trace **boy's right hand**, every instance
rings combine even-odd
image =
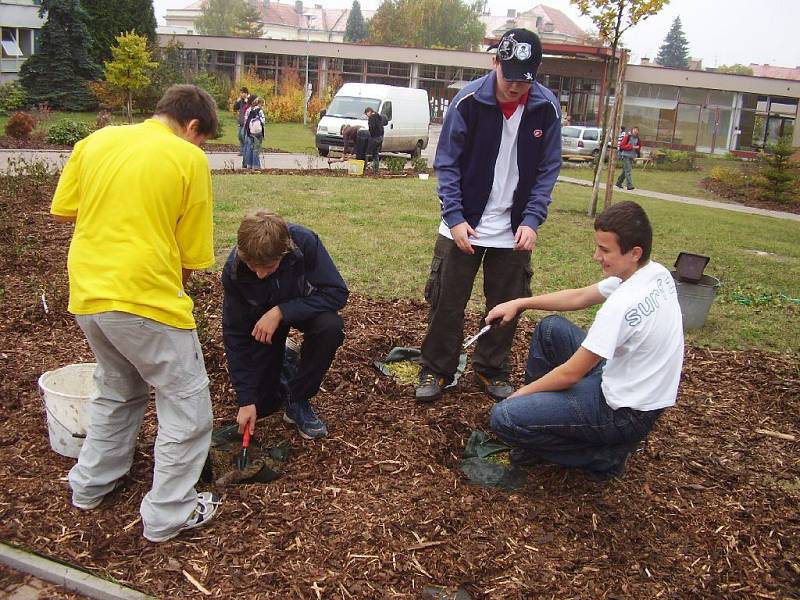
[[[251,435],[255,433],[255,426],[257,415],[256,405],[252,405],[244,406],[239,408],[236,419],[239,433],[243,433],[248,426],[251,434]]]
[[[456,246],[463,252],[470,254],[474,254],[475,252],[469,240],[469,237],[479,238],[474,229],[465,221],[450,228],[451,235]]]
[[[492,308],[487,314],[484,320],[487,324],[492,324],[504,326],[508,324],[517,316],[518,310],[517,306],[514,300],[512,300],[507,302],[499,304]]]

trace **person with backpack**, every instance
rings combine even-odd
[[[240,96],[233,105],[233,108],[237,115],[238,137],[240,146],[239,155],[244,156],[245,137],[244,124],[245,113],[248,107],[247,101],[249,97],[249,89],[243,86],[240,90]]]
[[[639,131],[637,127],[633,127],[629,133],[625,134],[619,142],[619,153],[623,163],[623,171],[619,176],[616,182],[616,187],[622,189],[623,180],[627,180],[627,189],[631,190],[635,189],[632,181],[632,173],[633,161],[638,157],[641,145],[639,135]]]
[[[263,98],[258,97],[254,99],[250,108],[246,115],[244,128],[245,128],[247,139],[246,151],[243,158],[244,168],[261,169],[260,158],[260,153],[264,137],[266,119],[263,107],[264,103]]]

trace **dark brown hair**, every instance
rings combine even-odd
[[[595,231],[599,230],[616,234],[621,253],[625,254],[638,245],[642,250],[642,255],[637,263],[641,266],[645,264],[649,259],[652,247],[652,228],[649,220],[644,210],[637,203],[630,201],[623,201],[609,207],[595,219],[594,226]]]
[[[155,114],[168,116],[179,124],[184,127],[194,119],[199,121],[197,133],[211,137],[216,134],[219,124],[215,102],[206,91],[194,85],[188,84],[180,84],[169,87],[156,106]]]
[[[239,258],[248,263],[260,266],[268,265],[292,251],[294,245],[291,239],[286,222],[278,215],[265,209],[253,209],[246,214],[239,227],[237,237],[237,246]]]

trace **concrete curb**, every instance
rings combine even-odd
[[[0,542],[0,561],[12,568],[31,575],[48,582],[62,586],[69,591],[78,593],[97,600],[153,600],[153,597],[82,571]]]

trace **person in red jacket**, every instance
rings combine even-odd
[[[638,127],[633,127],[629,133],[624,135],[620,141],[619,146],[619,153],[623,163],[623,171],[619,176],[616,182],[616,187],[622,189],[623,180],[627,180],[627,190],[634,190],[632,179],[632,168],[634,159],[638,156],[641,147]]]

